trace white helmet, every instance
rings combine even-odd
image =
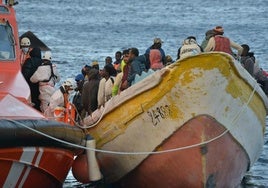
[[[51,58],[52,55],[50,51],[46,51],[42,57],[43,60],[47,60],[51,61],[52,57]]]
[[[74,79],[72,78],[68,78],[63,82],[62,86],[68,86],[72,89],[74,89],[75,85],[74,83],[75,83]]]
[[[31,44],[30,39],[27,37],[25,37],[21,39],[21,46],[24,47],[29,47]]]

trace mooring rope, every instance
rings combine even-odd
[[[142,152],[144,151],[134,152],[126,152],[112,151],[99,149],[91,148],[75,144],[56,138],[39,131],[25,125],[15,120],[9,119],[7,119],[7,120],[18,124],[38,134],[42,135],[58,142],[82,149],[89,150],[97,152],[110,154],[123,155],[144,155],[161,154],[165,153],[174,152],[181,150],[183,150],[195,147],[202,146],[209,143],[214,141],[220,138],[230,131],[230,129],[231,128],[227,129],[219,135],[209,140],[187,146],[170,149],[160,151]],[[256,84],[255,83],[254,88],[247,102],[241,107],[240,111],[236,114],[231,122],[232,122],[233,126],[235,123],[239,118],[242,113],[246,108],[249,104],[253,97],[257,87],[257,81]],[[101,117],[102,117],[104,113],[103,113]],[[99,122],[98,120],[97,124]]]

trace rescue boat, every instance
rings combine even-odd
[[[30,97],[30,89],[21,72],[21,52],[19,44],[19,40],[18,29],[16,21],[15,11],[12,5],[17,4],[13,1],[8,1],[4,4],[0,1],[0,168],[0,187],[62,187],[65,180],[74,162],[75,156],[79,155],[84,150],[78,148],[86,146],[88,139],[86,134],[82,129],[72,126],[69,124],[49,119],[32,107]]]
[[[96,140],[96,145],[98,149],[97,158],[105,180],[116,187],[198,187],[238,187],[246,173],[258,158],[264,143],[265,120],[267,115],[268,101],[267,97],[258,84],[239,63],[231,55],[221,52],[203,53],[180,60],[148,76],[144,79],[130,87],[108,101],[102,109],[94,112],[93,116],[85,117],[84,122],[87,130]]]

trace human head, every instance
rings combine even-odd
[[[115,54],[115,58],[118,62],[120,60],[122,56],[122,52],[121,51],[117,51]]]
[[[81,70],[81,72],[85,77],[88,72],[92,67],[88,65],[85,65]]]
[[[21,44],[20,42],[21,47],[30,47],[31,43],[29,38],[27,37],[23,37],[21,40]]]
[[[123,49],[123,59],[126,63],[128,61],[129,55],[129,49],[125,49],[124,51]]]
[[[65,92],[70,93],[73,89],[74,91],[74,80],[71,78],[67,78],[62,84],[63,89],[64,87]]]
[[[117,72],[115,68],[114,68],[112,64],[106,64],[103,69],[104,78],[106,76],[116,76]]]
[[[171,56],[170,55],[166,55],[165,58],[166,65],[169,65],[173,63],[173,60]]]
[[[154,39],[153,43],[156,44],[162,44],[164,42],[159,38],[154,38]]]
[[[163,41],[159,38],[154,38],[154,39],[153,43],[152,48],[156,49],[160,49],[162,45]]]
[[[205,33],[206,37],[205,37],[207,40],[214,36],[216,33],[213,29],[211,30],[209,30]]]
[[[250,47],[246,44],[245,44],[240,45],[244,48],[243,49],[241,56],[247,56],[248,52],[249,54]]]
[[[78,82],[85,80],[84,79],[84,75],[82,74],[77,74],[75,78],[75,81]]]
[[[31,43],[29,38],[27,37],[23,37],[21,40],[21,41],[20,45],[22,50],[24,54],[27,54],[29,51]]]
[[[91,66],[93,68],[99,70],[99,64],[97,60],[93,60],[95,61],[92,61]]]
[[[190,36],[188,37],[183,41],[183,45],[196,44],[197,42],[196,43],[196,38],[194,36]]]
[[[216,33],[215,34],[219,35],[223,35],[224,34],[224,30],[222,26],[217,26],[212,30]]]
[[[84,75],[82,74],[77,74],[75,77],[76,84],[77,88],[74,90],[79,91],[83,90],[82,89],[82,88],[84,81]]]
[[[90,80],[99,79],[100,75],[99,72],[100,71],[94,68],[92,69],[90,69],[87,75],[89,81]]]
[[[47,51],[43,54],[42,58],[43,60],[50,61],[52,60],[52,56],[51,51]]]
[[[111,64],[112,62],[112,57],[108,56],[105,58],[105,64]]]
[[[139,56],[139,50],[137,48],[133,47],[134,48],[130,48],[129,51],[129,57],[128,62],[132,62],[134,58],[137,58],[135,57]]]

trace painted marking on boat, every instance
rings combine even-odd
[[[43,148],[37,148],[31,147],[33,148],[23,148],[23,151],[21,156],[19,162],[13,162],[8,174],[8,175],[4,184],[4,187],[23,187],[23,186],[29,175],[31,170],[31,167],[26,165],[34,165],[34,166],[38,167],[42,157],[44,150],[43,152]]]
[[[156,126],[162,121],[160,120],[167,119],[169,117],[170,117],[171,112],[170,107],[169,105],[162,105],[160,106],[159,106],[147,111],[148,116],[150,117],[153,125]]]

